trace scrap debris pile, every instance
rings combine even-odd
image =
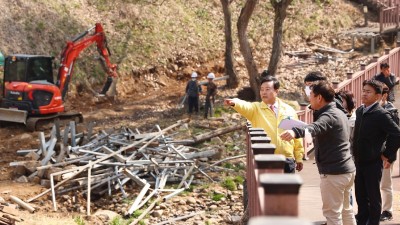
[[[162,130],[157,124],[156,127],[157,131],[148,133],[135,132],[128,128],[122,128],[108,131],[102,130],[96,134],[92,134],[93,125],[89,125],[86,132],[77,133],[74,121],[66,126],[64,130],[59,130],[60,125],[55,124],[48,138],[46,138],[43,132],[38,133],[40,145],[38,149],[26,150],[19,150],[16,154],[25,155],[33,160],[9,163],[18,170],[23,170],[26,176],[22,176],[17,179],[26,179],[30,181],[39,183],[50,188],[40,194],[27,200],[25,205],[51,192],[53,209],[57,211],[57,199],[66,193],[77,190],[86,195],[87,199],[86,213],[90,215],[90,207],[91,195],[109,195],[118,190],[124,197],[128,197],[130,193],[125,192],[125,186],[129,184],[138,187],[139,192],[126,213],[129,215],[142,207],[150,200],[154,200],[152,205],[159,201],[165,201],[179,194],[193,183],[196,175],[207,178],[212,181],[214,180],[203,171],[213,166],[201,164],[200,159],[211,157],[219,152],[216,148],[200,152],[195,148],[178,144],[183,141],[174,141],[172,137],[176,134],[167,134],[175,129],[185,127],[185,121],[180,121]],[[217,135],[242,128],[242,125],[222,129],[223,132],[214,131],[210,133]],[[176,188],[166,188],[167,183],[177,184]],[[214,136],[202,134],[202,138]]]
[[[348,57],[348,55],[354,52],[354,48],[348,51],[344,51],[315,43],[311,42],[309,44],[317,47],[318,48],[313,47],[312,49],[307,49],[295,51],[285,51],[284,55],[288,55],[291,58],[295,59],[293,63],[290,63],[284,66],[286,68],[290,68],[301,67],[313,64],[324,64],[330,62],[336,63],[343,62],[344,56]]]

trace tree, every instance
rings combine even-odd
[[[239,82],[236,71],[235,72],[233,61],[233,47],[232,30],[232,26],[231,13],[230,8],[231,0],[219,0],[221,1],[224,17],[225,24],[224,28],[225,38],[225,42],[226,46],[225,51],[225,72],[229,77],[227,85],[231,88],[235,88],[238,86]]]
[[[283,25],[285,19],[286,19],[288,6],[292,3],[293,0],[270,0],[271,3],[274,9],[275,16],[274,17],[273,41],[273,43],[271,55],[269,63],[268,70],[270,74],[275,75],[277,70],[278,65],[280,58],[282,45]]]
[[[247,68],[249,75],[250,86],[255,93],[258,99],[260,99],[259,92],[259,86],[257,76],[258,78],[258,70],[253,57],[249,42],[248,42],[246,33],[249,21],[251,17],[258,2],[258,0],[247,0],[244,6],[241,11],[237,24],[240,49],[240,51],[244,58],[246,68]]]

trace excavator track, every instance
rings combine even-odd
[[[54,114],[46,116],[38,117],[30,117],[27,119],[26,126],[28,130],[34,132],[32,131],[40,130],[41,125],[47,124],[49,123],[53,123],[55,119],[59,119],[63,121],[69,120],[68,121],[74,120],[77,123],[82,123],[83,121],[83,117],[81,113],[75,112],[68,112],[66,113],[62,113]]]

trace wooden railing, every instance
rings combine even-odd
[[[380,9],[379,17],[380,33],[384,32],[384,30],[390,29],[394,29],[394,30],[399,28],[399,22],[400,18],[399,5],[389,7]]]
[[[378,6],[387,7],[391,7],[396,5],[400,5],[400,0],[372,0],[372,2],[375,2]]]
[[[346,90],[350,90],[354,95],[356,102],[356,107],[359,107],[361,104],[362,84],[364,80],[370,79],[374,76],[380,72],[380,64],[385,62],[389,64],[391,72],[397,76],[398,80],[400,76],[400,42],[397,42],[397,47],[391,50],[389,49],[385,49],[385,54],[380,57],[374,57],[372,63],[368,65],[362,64],[360,66],[360,71],[353,73],[349,71],[346,75],[346,79],[341,82],[333,82],[334,87],[335,91]],[[311,123],[313,120],[312,110],[303,105],[301,109],[298,113],[299,119],[307,123]],[[303,143],[306,157],[312,151],[313,145],[311,136],[303,139]],[[400,159],[399,164],[400,166]]]
[[[350,90],[354,95],[356,102],[356,107],[361,106],[362,82],[365,80],[370,79],[374,76],[380,72],[380,64],[385,62],[389,64],[391,72],[395,74],[399,79],[400,69],[400,42],[396,42],[398,47],[391,50],[389,49],[385,49],[385,54],[380,57],[374,57],[372,63],[368,65],[362,64],[360,66],[360,71],[354,73],[350,72],[346,74],[346,79],[341,82],[332,82],[336,91],[345,90]],[[307,123],[311,123],[313,120],[312,110],[306,107],[306,105],[302,105],[301,109],[298,113],[299,119]],[[305,149],[305,155],[309,154],[313,147],[312,139],[309,137],[304,139],[303,145]]]
[[[284,174],[285,157],[282,155],[274,155],[275,145],[270,143],[271,140],[262,128],[252,128],[248,123],[247,142],[247,169],[246,174],[247,198],[247,204],[245,201],[245,207],[250,218],[249,225],[274,224],[288,224],[311,225],[311,223],[297,218],[299,206],[298,199],[299,189],[302,183],[300,176],[296,174]],[[374,58],[374,62],[368,65],[362,64],[359,71],[354,73],[350,72],[346,74],[346,79],[341,82],[333,82],[336,91],[343,90],[351,90],[354,94],[357,106],[361,106],[362,81],[370,79],[380,71],[380,64],[385,62],[389,64],[392,72],[398,77],[400,73],[400,47],[398,47],[391,50],[386,48],[384,56]],[[298,112],[300,120],[308,123],[312,123],[312,111],[303,105],[302,110]],[[311,142],[312,148],[312,140],[305,140],[305,149],[310,147],[307,142]]]
[[[284,222],[298,222],[292,224],[304,224],[297,218],[299,209],[298,198],[299,190],[302,183],[301,177],[296,174],[283,174],[286,158],[282,155],[278,155],[274,154],[275,149],[275,145],[270,143],[271,139],[267,135],[262,128],[252,128],[248,123],[247,142],[247,165],[246,184],[247,202],[244,202],[247,213],[251,219],[249,224],[281,224]],[[263,218],[257,218],[260,216],[275,216],[272,218],[267,217]],[[279,223],[272,222],[279,218]],[[271,223],[267,223],[272,219]],[[264,223],[259,222],[264,220]],[[303,223],[308,225],[309,223]]]

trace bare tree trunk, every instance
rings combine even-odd
[[[274,22],[273,43],[272,51],[269,64],[268,69],[271,75],[275,75],[277,70],[278,64],[280,59],[282,43],[283,28],[283,24],[287,14],[286,11],[292,0],[282,0],[278,2],[278,1],[274,0],[270,0],[275,12]]]
[[[244,58],[246,67],[248,71],[249,75],[250,85],[256,96],[258,101],[260,99],[259,92],[259,86],[257,76],[258,78],[258,70],[253,57],[249,42],[248,42],[246,33],[248,24],[252,14],[259,0],[247,0],[244,6],[241,11],[238,21],[237,25],[239,42],[240,46],[240,50]]]
[[[225,72],[229,77],[227,84],[229,88],[234,88],[238,87],[239,83],[239,82],[236,71],[235,72],[233,61],[233,49],[232,28],[232,21],[230,7],[229,9],[230,4],[230,0],[221,0],[224,15],[225,27],[224,27],[226,47],[225,52]]]

